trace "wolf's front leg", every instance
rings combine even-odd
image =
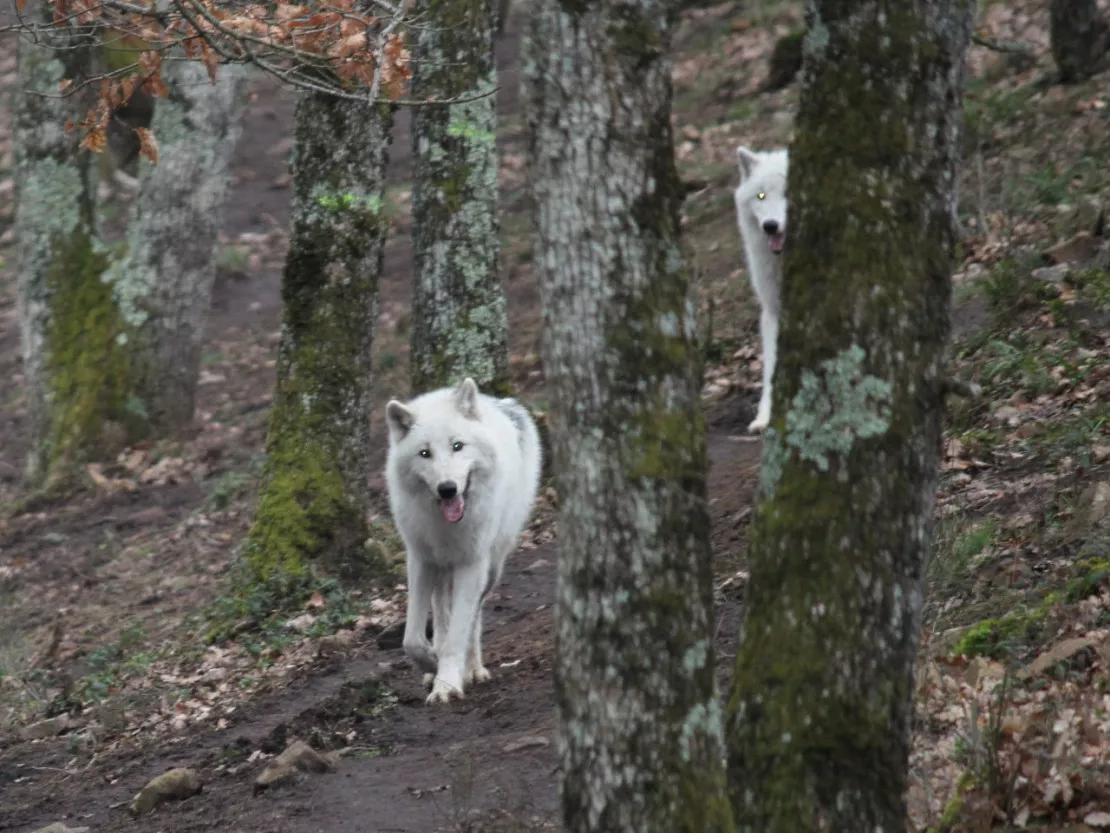
[[[451,698],[463,696],[464,675],[471,637],[485,587],[486,571],[482,563],[457,566],[453,575],[449,622],[439,655],[439,661],[435,679],[431,693],[427,699],[427,703],[446,702]]]
[[[439,574],[443,579],[436,582],[431,593],[431,599],[433,626],[432,649],[437,658],[441,653],[450,619],[450,600],[451,587],[448,573],[444,571]],[[424,676],[424,686],[429,687],[433,684],[435,676],[434,672],[427,672]]]
[[[506,558],[515,549],[516,537],[496,539],[491,550],[491,559],[482,596],[479,602],[470,641],[467,659],[466,683],[482,683],[491,679],[491,674],[483,664],[482,645],[482,616],[485,599],[500,580]]]
[[[482,627],[482,603],[480,600],[472,632],[467,659],[465,683],[482,683],[491,679],[491,674],[483,664],[481,643]]]
[[[426,636],[426,624],[431,600],[432,588],[437,579],[434,568],[429,568],[420,556],[409,551],[407,556],[408,600],[403,645],[406,655],[423,670],[427,672],[435,672],[437,667],[437,656]]]
[[[764,430],[769,423],[771,415],[772,383],[777,357],[777,341],[779,325],[778,310],[765,307],[761,312],[760,325],[763,360],[762,375],[762,390],[756,417],[749,425],[749,431],[756,432]]]

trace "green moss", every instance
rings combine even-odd
[[[628,435],[627,440],[633,456],[627,462],[629,477],[653,479],[680,478],[684,479],[691,476],[704,459],[704,444],[700,449],[697,439],[698,432],[691,423],[689,414],[679,411],[668,411],[663,394],[653,397],[627,427]]]
[[[966,793],[975,786],[975,778],[970,772],[963,772],[958,780],[954,794],[945,806],[938,826],[929,828],[927,833],[950,833],[958,822],[964,807]]]
[[[110,259],[87,232],[77,230],[67,239],[57,240],[54,259],[46,276],[50,302],[50,315],[45,335],[46,377],[50,390],[50,427],[46,435],[46,470],[50,479],[62,476],[76,464],[98,452],[114,452],[124,438],[142,433],[144,408],[130,397],[130,383],[135,369],[125,348],[130,334],[115,305],[111,285],[102,280]],[[110,428],[111,422],[119,426],[114,433]]]
[[[120,71],[135,67],[139,56],[143,51],[149,48],[148,42],[131,34],[125,33],[116,29],[106,28],[101,31],[102,43],[101,56],[106,68],[111,71]]]
[[[983,621],[967,632],[954,649],[954,653],[969,656],[985,655],[995,657],[1008,653],[1015,641],[1025,639],[1037,621],[1032,615],[1023,614],[1011,614],[1001,618]]]
[[[982,621],[971,628],[954,648],[953,653],[968,656],[986,655],[995,658],[1004,658],[1011,655],[1030,641],[1037,633],[1041,625],[1050,612],[1065,599],[1065,594],[1050,592],[1033,608],[1020,609],[1001,617]]]
[[[803,62],[803,47],[805,39],[805,29],[797,29],[780,38],[776,43],[769,61],[768,77],[764,85],[764,91],[774,91],[788,86],[801,70]]]
[[[246,555],[259,579],[269,580],[278,575],[299,579],[307,577],[309,558],[322,551],[331,540],[335,531],[359,525],[360,510],[347,495],[342,475],[335,462],[334,450],[300,443],[297,431],[290,431],[291,443],[280,437],[273,443],[267,462],[265,482],[258,505]]]
[[[1064,592],[1064,597],[1067,602],[1076,603],[1096,593],[1106,582],[1110,575],[1110,560],[1101,557],[1082,560],[1075,568],[1079,575],[1069,582]]]

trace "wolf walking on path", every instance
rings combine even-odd
[[[468,377],[458,385],[425,393],[406,404],[392,400],[386,408],[390,440],[386,477],[392,514],[407,551],[408,605],[403,645],[408,656],[433,678],[429,704],[464,695],[464,685],[488,680],[491,673],[483,666],[481,647],[481,605],[500,578],[505,559],[514,548],[530,515],[541,474],[542,452],[538,431],[528,411],[514,399],[500,399],[481,394],[474,381]],[[425,631],[429,606],[433,615],[433,641],[429,644]]]

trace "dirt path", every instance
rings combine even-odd
[[[0,830],[29,831],[63,818],[101,832],[150,830],[150,820],[132,820],[122,808],[141,784],[171,766],[196,767],[206,784],[202,795],[158,811],[158,830],[280,833],[463,830],[465,819],[502,817],[543,830],[542,821],[553,817],[556,801],[552,675],[552,608],[554,600],[554,550],[546,547],[517,553],[508,563],[504,581],[486,606],[487,662],[494,671],[494,681],[447,707],[425,707],[419,673],[404,659],[401,649],[371,642],[358,646],[352,657],[320,668],[316,674],[257,702],[228,728],[187,735],[164,748],[137,748],[99,763],[80,780],[57,776],[47,762],[65,756],[65,738],[22,749],[21,761],[0,754],[0,785],[7,776],[7,812],[0,815]],[[243,764],[253,750],[278,751],[291,739],[314,737],[337,738],[361,751],[345,759],[338,774],[309,776],[297,784],[257,796],[251,790],[259,766]],[[715,432],[711,440],[714,537],[730,537],[749,502],[758,446]],[[735,642],[738,608],[734,597],[719,598],[718,650],[724,687]],[[397,694],[397,702],[380,716],[362,717],[379,705],[372,682],[379,680]]]
[[[158,747],[137,739],[135,746],[97,759],[77,777],[61,769],[72,755],[65,737],[0,750],[0,831],[31,831],[60,819],[95,831],[219,831],[223,833],[327,833],[456,830],[542,830],[557,813],[552,676],[552,625],[555,551],[550,546],[516,553],[507,567],[505,578],[486,608],[487,661],[495,679],[449,707],[425,707],[419,675],[387,635],[358,644],[346,657],[319,662],[311,674],[274,693],[255,698],[222,729],[191,730]],[[238,155],[225,231],[232,241],[244,233],[274,236],[258,270],[223,267],[214,293],[209,349],[231,354],[255,347],[272,356],[280,318],[281,233],[289,223],[287,163],[293,99],[289,92],[265,81],[255,83]],[[734,568],[750,510],[760,445],[738,436],[752,413],[749,399],[730,398],[710,411],[712,534],[720,573]],[[296,737],[354,747],[336,774],[308,776],[292,785],[255,796],[251,787],[261,765],[248,761],[253,751],[275,752]],[[143,491],[139,497],[72,509],[74,525],[124,525],[157,508],[160,524],[176,523],[203,499],[194,486]],[[242,372],[226,383],[201,386],[200,412],[261,410],[273,383],[272,365],[230,357]],[[160,809],[154,819],[131,820],[123,808],[143,782],[174,765],[196,767],[205,785],[202,795]],[[503,265],[514,325],[514,355],[535,351],[540,315],[533,282],[519,279],[511,254]],[[408,309],[412,250],[409,226],[402,220],[391,234],[381,292],[383,312]],[[516,70],[517,38],[512,26],[498,47],[502,83],[498,107],[506,125],[519,124]],[[734,594],[719,596],[718,648],[725,685],[736,638],[738,607]],[[397,118],[389,172],[390,186],[403,188],[410,175],[408,113]],[[525,209],[522,189],[503,177],[503,223],[517,222]],[[2,423],[9,433],[0,448],[15,463],[25,428],[20,417],[5,412]],[[4,542],[32,552],[50,520],[26,523]],[[242,436],[244,446],[260,447],[265,420],[255,419]],[[501,140],[503,155],[519,154],[520,136],[508,129]],[[60,569],[84,570],[81,559],[65,562],[61,551],[54,554]],[[521,385],[543,385],[538,370],[523,375]],[[392,693],[384,702],[378,680]],[[85,535],[88,555],[96,541]]]

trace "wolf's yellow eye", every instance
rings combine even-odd
[[[756,197],[760,200],[764,200],[766,195],[764,192],[759,192]]]
[[[423,458],[429,458],[432,456],[429,449],[421,449],[419,452],[419,456]]]

